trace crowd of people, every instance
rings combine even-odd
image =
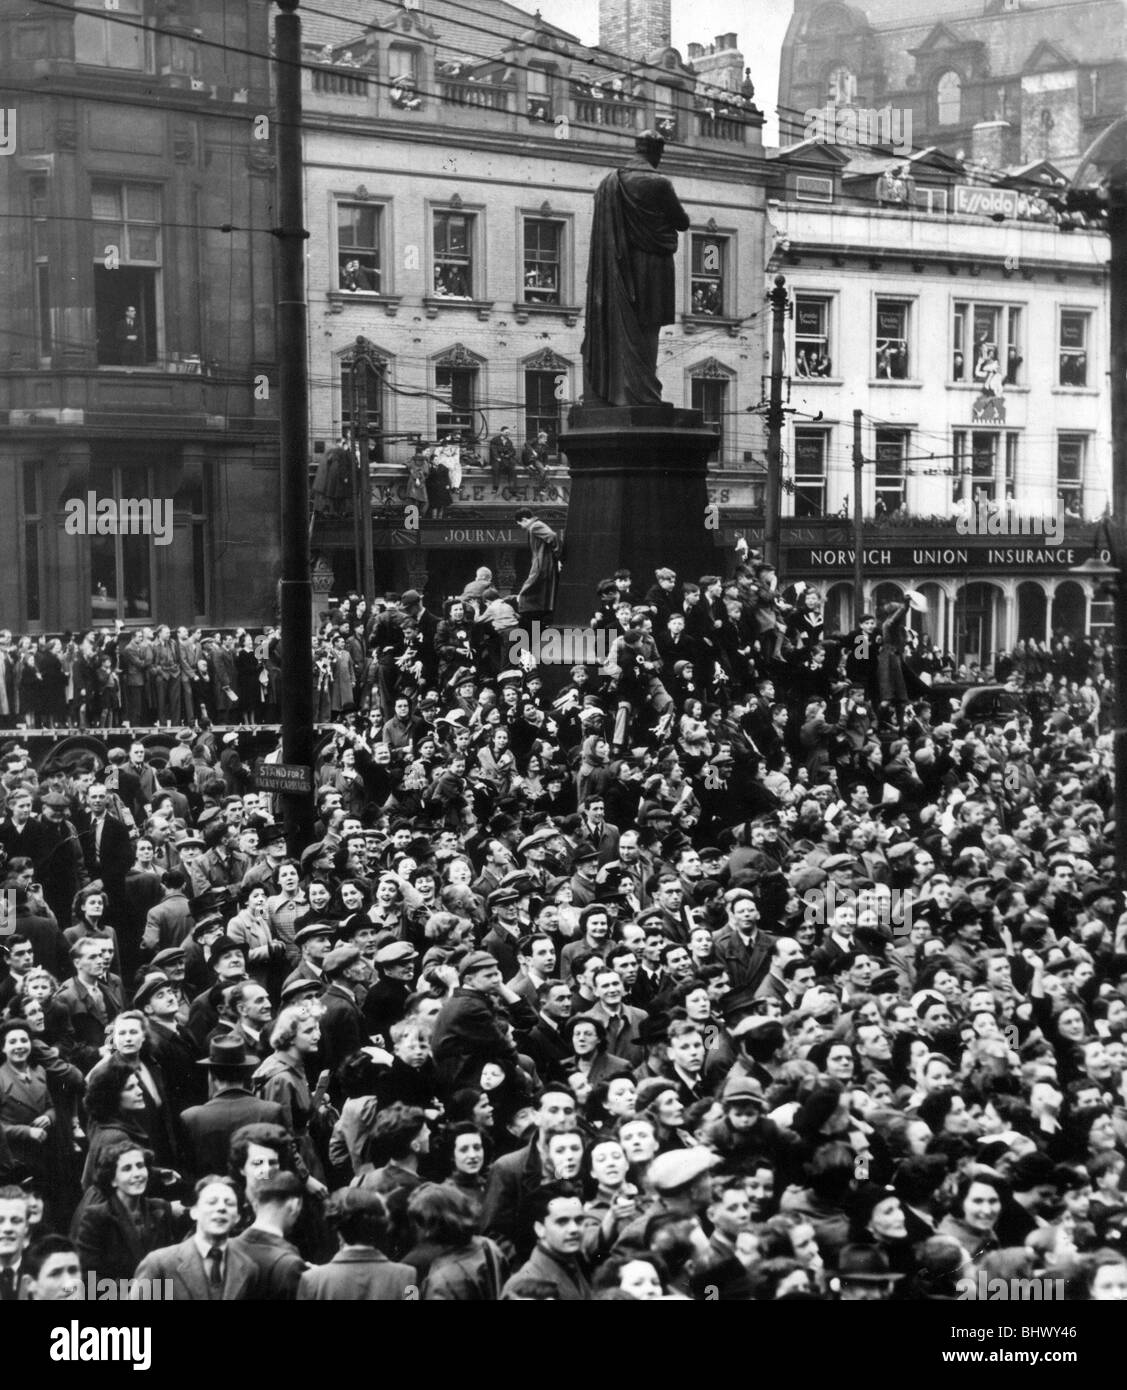
[[[167,761],[139,743],[38,774],[16,731],[0,748],[4,969],[0,992],[0,1299],[83,1297],[93,1280],[155,1281],[177,1300],[950,1300],[980,1297],[993,1280],[1054,1279],[1066,1300],[1127,1299],[1127,916],[1115,874],[1108,654],[1094,642],[1027,645],[1005,660],[1006,701],[982,717],[958,696],[930,694],[942,661],[914,636],[908,599],[862,616],[851,633],[826,633],[817,596],[743,550],[730,577],[616,574],[597,586],[591,624],[607,635],[607,661],[571,669],[564,684],[508,643],[522,616],[481,571],[435,615],[417,592],[344,602],[317,640],[350,661],[334,671],[309,844],[287,845],[278,799],[256,788],[238,741],[185,709]]]
[[[168,625],[126,629],[120,619],[112,627],[52,636],[23,635],[14,638],[10,630],[0,630],[0,729],[73,729],[168,727],[200,717],[222,723],[276,722],[279,713],[279,631],[272,627],[253,635],[244,630],[206,635],[202,629],[179,626],[174,633]]]

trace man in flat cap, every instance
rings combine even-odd
[[[367,984],[371,974],[368,964],[355,945],[339,945],[325,956],[322,966],[327,985],[322,1001],[320,1062],[335,1077],[342,1063],[369,1043],[363,1013],[357,999],[358,988]]]
[[[368,990],[362,1004],[366,1033],[383,1037],[385,1044],[390,1045],[390,1029],[403,1017],[406,1001],[413,987],[418,963],[418,952],[406,941],[387,941],[376,950],[374,957],[376,981]]]
[[[498,1006],[503,1003],[523,1031],[530,1029],[537,1023],[535,1012],[512,990],[506,986],[495,956],[478,949],[469,953],[459,965],[459,986],[445,1002],[435,1020],[432,1041],[441,1099],[447,1098],[459,1089],[478,1080],[484,1063],[492,1061],[510,1069],[516,1065],[516,1048],[500,1025],[497,1014]]]

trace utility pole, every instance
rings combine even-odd
[[[764,530],[764,561],[774,566],[781,580],[781,556],[780,552],[782,451],[781,442],[784,411],[782,402],[783,360],[785,341],[785,322],[790,305],[784,276],[776,275],[773,288],[767,296],[772,308],[771,386],[767,416],[768,432]]]
[[[1127,887],[1127,160],[1116,165],[1109,176],[1107,214],[1110,239],[1110,348],[1111,400],[1113,564],[1118,568],[1115,584],[1113,679],[1116,696],[1113,742],[1115,787],[1115,864],[1120,887]]]
[[[363,597],[371,604],[374,595],[374,563],[371,506],[371,486],[369,460],[369,430],[368,426],[369,372],[378,371],[377,360],[372,343],[361,335],[353,345],[353,408],[354,436],[357,446],[357,508],[359,517],[361,542],[357,562],[358,586]]]
[[[280,12],[274,22],[277,105],[278,226],[273,230],[279,246],[278,350],[280,365],[281,581],[280,585],[282,761],[309,769],[308,791],[281,793],[288,851],[297,855],[311,841],[313,826],[312,767],[314,753],[312,623],[312,592],[309,537],[307,309],[305,295],[305,243],[309,234],[303,226],[303,194],[301,64],[301,22],[297,14],[298,0],[277,0]]]
[[[853,520],[854,531],[853,600],[853,625],[858,628],[861,614],[864,610],[863,595],[863,566],[862,562],[864,535],[862,497],[864,459],[862,449],[862,410],[853,409],[853,445],[852,456],[854,479]]]
[[[1099,137],[1081,162],[1080,171],[1103,174],[1097,187],[1071,187],[1055,205],[1063,212],[1080,212],[1091,218],[1105,217],[1110,241],[1110,385],[1112,468],[1110,517],[1101,522],[1096,535],[1105,530],[1111,555],[1108,565],[1095,557],[1073,572],[1099,575],[1105,591],[1114,597],[1113,684],[1115,695],[1113,739],[1115,848],[1115,868],[1119,888],[1127,889],[1127,116],[1123,116]]]

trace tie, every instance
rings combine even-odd
[[[207,1253],[208,1273],[208,1280],[212,1291],[221,1292],[223,1287],[222,1252],[218,1246],[212,1246]]]
[[[16,1301],[16,1284],[15,1273],[12,1268],[5,1268],[0,1273],[0,1301]]]
[[[96,823],[95,846],[96,852],[96,856],[100,858],[100,853],[102,834],[104,823],[104,817],[98,819]]]

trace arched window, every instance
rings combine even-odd
[[[857,89],[857,81],[856,76],[847,66],[841,65],[833,69],[829,75],[827,85],[827,94],[828,100],[838,105],[851,105],[856,101]]]
[[[936,87],[937,117],[939,126],[959,124],[961,116],[961,78],[957,72],[949,70],[939,77]]]

